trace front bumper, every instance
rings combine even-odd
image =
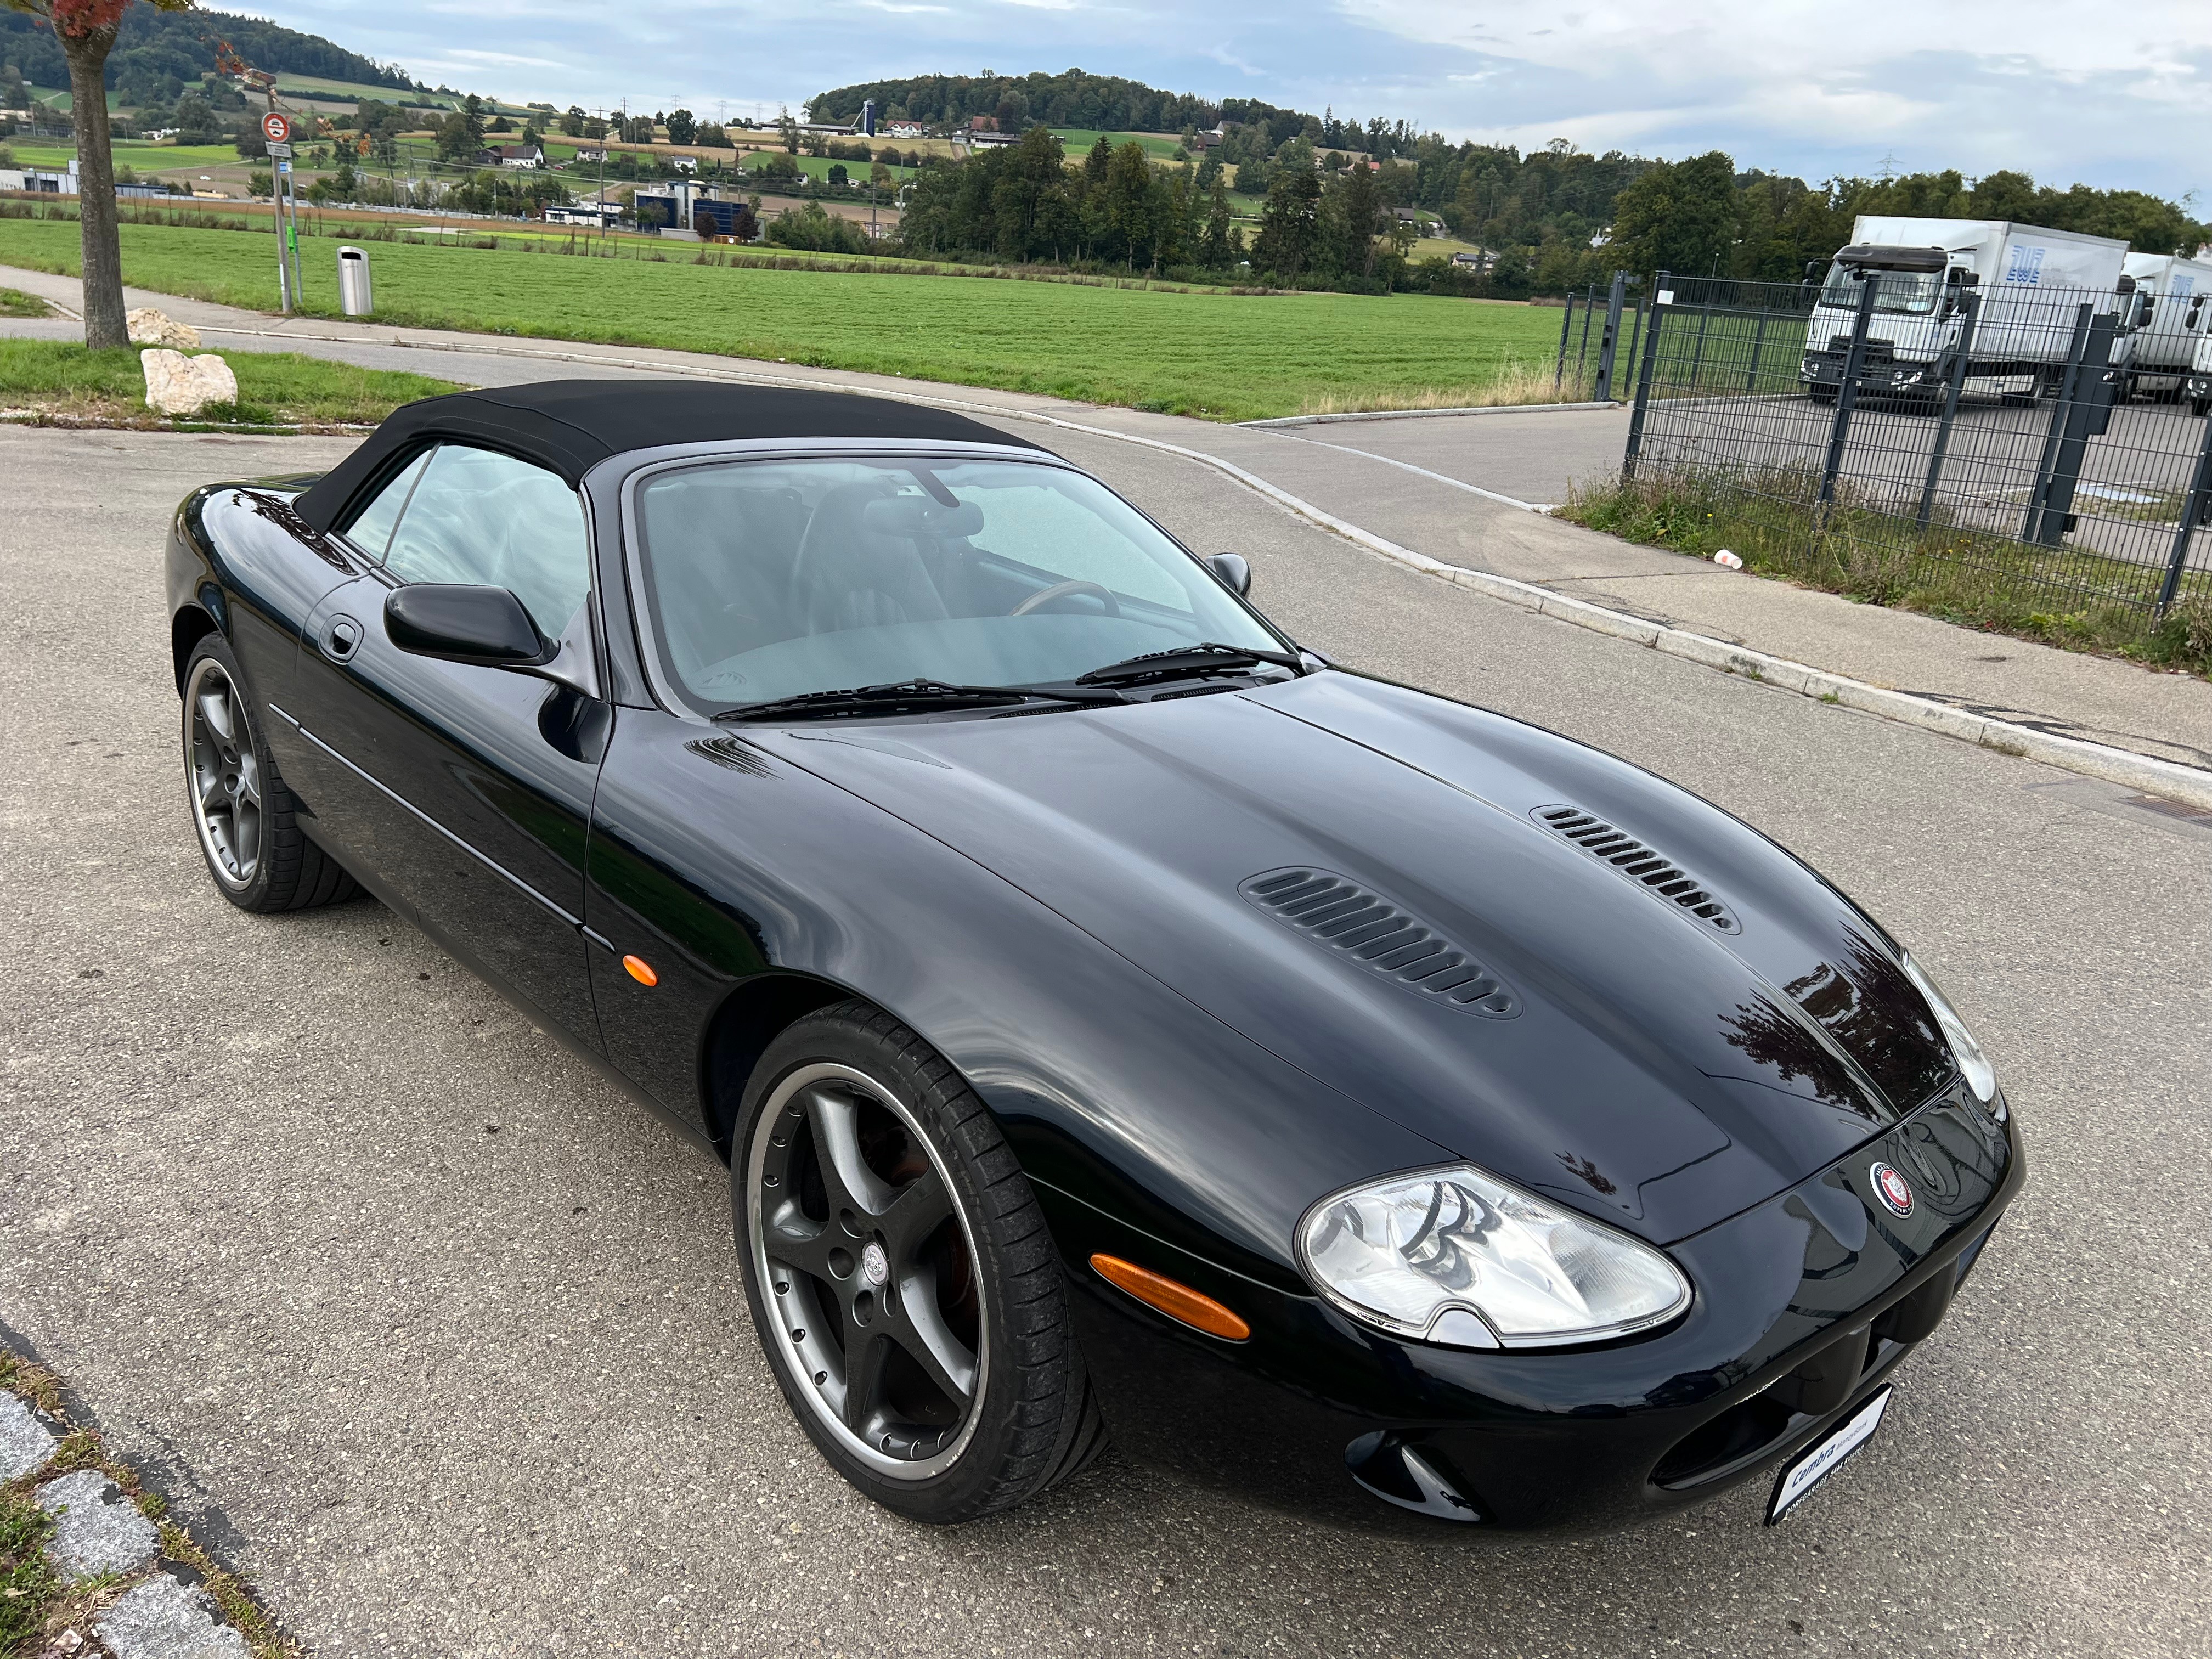
[[[1903,392],[1941,387],[1944,379],[1939,365],[1893,356],[1887,347],[1869,346],[1858,384],[1861,393]],[[1801,359],[1800,383],[1808,386],[1840,386],[1844,378],[1846,354],[1837,351],[1808,351]]]
[[[1964,1097],[1938,1101],[1799,1186],[1669,1248],[1697,1287],[1692,1310],[1663,1333],[1584,1350],[1465,1352],[1397,1340],[1347,1319],[1316,1297],[1290,1295],[1180,1251],[1054,1189],[1038,1185],[1068,1271],[1078,1334],[1115,1443],[1133,1458],[1275,1504],[1360,1525],[1434,1528],[1427,1515],[1477,1523],[1457,1530],[1610,1531],[1701,1501],[1771,1468],[1848,1411],[1930,1329],[2025,1175],[2015,1126],[1999,1126]],[[1085,1266],[1094,1250],[1123,1256],[1193,1285],[1248,1319],[1252,1338],[1233,1346],[1188,1330],[1115,1290]],[[1875,1200],[1868,1171],[1880,1159],[1905,1172],[1915,1193],[1911,1213],[1898,1218]]]

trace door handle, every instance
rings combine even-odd
[[[325,656],[337,662],[347,662],[358,648],[362,636],[361,624],[350,617],[340,616],[331,618],[324,629],[319,647]]]

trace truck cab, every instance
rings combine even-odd
[[[1854,222],[1854,242],[1838,252],[1812,299],[1800,380],[1814,398],[1832,401],[1839,390],[1864,284],[1875,283],[1860,392],[1934,400],[1958,367],[1967,378],[2012,382],[2045,394],[2055,392],[2065,374],[2081,305],[2116,318],[2111,365],[2125,372],[2131,361],[2130,302],[2123,276],[2124,241],[1999,221],[1955,220],[1863,215]]]
[[[1832,400],[1841,385],[1863,289],[1870,283],[1875,289],[1860,385],[1863,392],[1906,393],[1940,391],[1948,353],[1957,347],[1961,329],[1961,294],[1982,282],[1968,255],[1955,255],[1939,246],[1911,246],[1861,243],[1840,249],[1828,267],[1812,308],[1800,379],[1818,399]]]

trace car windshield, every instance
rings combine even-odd
[[[1869,279],[1878,283],[1874,310],[1880,313],[1928,314],[1936,311],[1943,290],[1943,272],[1870,271]],[[1861,268],[1836,262],[1832,266],[1820,297],[1822,305],[1855,311],[1860,301],[1860,283],[1855,275]]]
[[[1102,484],[1046,463],[873,459],[714,462],[657,475],[641,486],[636,501],[645,590],[662,662],[689,702],[708,714],[809,693],[921,679],[963,685],[1053,685],[1141,654],[1207,643],[1279,653],[1286,647],[1204,568]]]

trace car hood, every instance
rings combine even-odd
[[[984,720],[744,730],[747,739],[856,793],[996,872],[1233,1028],[1347,1097],[1503,1176],[1663,1243],[1701,1230],[1802,1180],[1891,1125],[1951,1080],[1954,1065],[1935,1024],[1875,924],[1799,861],[1727,814],[1628,763],[1534,727],[1389,684],[1333,671],[1266,687],[1133,707]],[[1451,951],[1482,975],[1468,1003],[1400,979],[1289,902],[1319,881],[1343,883],[1399,919],[1386,935]],[[1620,848],[1592,821],[1652,849],[1703,898],[1686,910],[1553,826]]]

